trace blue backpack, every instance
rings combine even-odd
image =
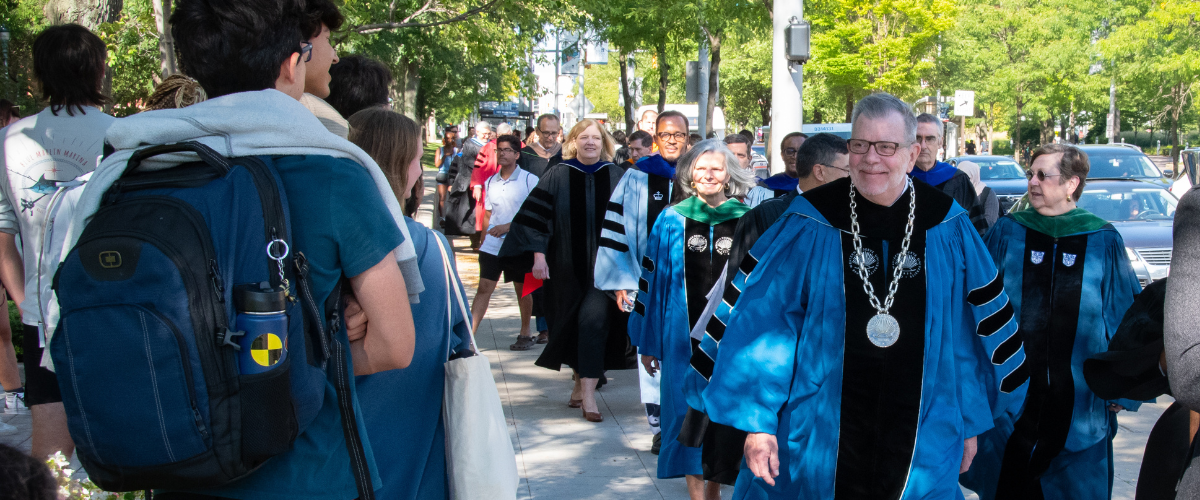
[[[342,376],[335,377],[340,412],[360,498],[374,498],[351,403],[344,346],[332,338],[340,327],[340,286],[323,305],[327,321],[322,322],[307,281],[308,268],[302,252],[289,252],[291,233],[287,200],[272,157],[226,158],[201,143],[187,142],[140,149],[132,155],[121,178],[103,195],[102,204],[58,269],[53,281],[62,316],[49,348],[56,368],[70,429],[80,460],[93,482],[108,491],[209,488],[226,484],[250,474],[270,458],[288,450],[323,405],[327,368]],[[266,373],[239,375],[233,291],[236,285],[264,283],[287,290],[287,356]],[[202,161],[151,172],[136,172],[140,163],[151,156],[182,152],[196,153]]]

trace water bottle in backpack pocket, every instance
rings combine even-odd
[[[61,310],[60,324],[49,346],[78,455],[93,482],[108,491],[221,486],[248,475],[272,457],[286,451],[323,406],[327,369],[346,368],[331,353],[330,335],[312,300],[297,300],[299,290],[307,292],[306,267],[302,254],[292,255],[288,247],[291,231],[285,194],[270,157],[225,158],[197,142],[147,148],[133,154],[121,179],[115,182],[55,275],[54,284]],[[184,151],[196,153],[202,161],[150,172],[137,172],[139,162],[151,156]],[[335,326],[337,300],[325,307]]]

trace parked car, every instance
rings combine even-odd
[[[751,166],[754,171],[756,176],[760,178],[765,178],[770,176],[769,167],[769,162],[766,156],[766,145],[761,143],[756,143],[751,146],[751,151],[752,155]]]
[[[1170,185],[1172,180],[1165,178],[1163,172],[1141,151],[1127,145],[1078,145],[1076,146],[1088,155],[1090,167],[1088,179],[1136,179],[1154,183],[1166,187]]]
[[[1172,251],[1172,229],[1178,198],[1159,183],[1128,179],[1089,179],[1077,205],[1110,222],[1120,233],[1126,246],[1126,253],[1142,286],[1164,278],[1169,274]],[[1023,197],[1012,209],[1020,211],[1031,207],[1027,197]]]
[[[1027,182],[1024,171],[1012,157],[1008,156],[986,155],[966,155],[947,159],[948,164],[955,165],[962,161],[972,161],[980,166],[981,180],[996,193],[999,203],[1001,214],[1006,213],[1027,192]]]

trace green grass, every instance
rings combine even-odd
[[[424,144],[424,152],[422,156],[421,163],[426,170],[437,170],[437,165],[434,164],[435,154],[441,143],[429,142]]]

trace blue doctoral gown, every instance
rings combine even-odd
[[[948,197],[924,183],[916,183],[916,224],[907,255],[898,255],[908,213],[909,190],[891,207],[880,207],[858,196],[864,258],[855,258],[849,229],[849,179],[842,179],[797,196],[783,216],[754,245],[725,296],[733,306],[720,344],[714,374],[703,396],[710,420],[750,432],[775,434],[778,440],[780,472],[773,487],[754,477],[743,462],[733,499],[798,499],[867,498],[934,499],[961,498],[958,479],[964,440],[991,429],[995,416],[1019,406],[1027,383],[1021,340],[995,267],[964,211]],[[856,267],[863,265],[880,301],[884,300],[895,266],[904,266],[895,304],[889,312],[900,324],[901,337],[890,347],[878,348],[866,340],[865,322],[876,313],[869,303]]]
[[[657,474],[659,479],[702,474],[701,449],[682,445],[677,439],[689,407],[703,409],[701,393],[707,385],[708,372],[702,375],[690,365],[695,343],[690,334],[708,302],[706,295],[719,280],[727,260],[737,219],[731,219],[712,225],[687,218],[671,206],[662,213],[651,234],[646,254],[643,259],[643,275],[639,283],[640,293],[630,318],[630,337],[642,355],[653,356],[661,361],[661,426],[664,436],[659,453]],[[740,203],[734,199],[725,203]]]
[[[1031,380],[1028,397],[1020,412],[1001,415],[993,429],[980,437],[978,453],[970,471],[962,476],[962,483],[978,493],[982,500],[1043,497],[1048,500],[1094,500],[1110,498],[1113,478],[1112,441],[1117,430],[1116,414],[1107,408],[1113,402],[1135,411],[1141,403],[1128,400],[1104,401],[1088,388],[1083,375],[1084,359],[1107,350],[1109,340],[1141,288],[1128,259],[1121,235],[1109,224],[1056,238],[1024,226],[1011,215],[1000,218],[987,235],[987,248],[999,267],[1026,345]]]
[[[420,303],[411,305],[414,322],[417,326],[413,360],[407,368],[356,377],[360,404],[383,486],[375,495],[382,499],[448,499],[445,447],[445,429],[442,413],[445,373],[444,366],[450,350],[461,351],[469,348],[468,329],[471,319],[463,316],[457,306],[448,308],[446,280],[441,254],[434,237],[445,243],[453,267],[453,253],[444,236],[406,218],[418,256],[418,262],[426,288],[420,295]],[[451,284],[463,293],[456,271],[450,278]]]
[[[627,170],[612,193],[608,204],[596,258],[594,282],[596,288],[602,290],[636,290],[641,271],[641,259],[646,251],[648,237],[658,217],[671,202],[675,167],[657,154],[642,158],[635,164],[635,168]]]

